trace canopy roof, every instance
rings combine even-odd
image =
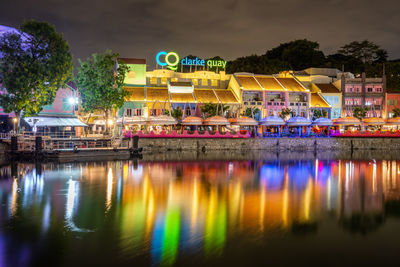
[[[36,125],[36,127],[46,127],[69,126],[86,127],[87,125],[79,120],[78,118],[73,118],[53,117],[27,117],[23,119],[32,127]]]
[[[383,125],[385,124],[385,120],[381,118],[373,117],[369,118],[365,118],[361,121],[365,124],[368,125]]]
[[[149,124],[154,125],[172,125],[177,124],[177,123],[176,119],[171,116],[165,115],[161,115],[159,116],[151,116],[148,118]]]
[[[333,120],[333,124],[336,125],[359,125],[361,124],[360,120],[354,117],[342,117],[344,118],[340,118]]]
[[[260,121],[260,125],[271,126],[277,126],[284,125],[286,124],[284,120],[281,117],[277,116],[269,116],[264,118]]]
[[[299,116],[295,116],[297,117],[292,117],[287,121],[287,125],[290,126],[308,126],[312,123],[311,122],[309,119]]]
[[[240,117],[238,118],[230,118],[229,120],[230,124],[235,125],[250,126],[254,126],[258,125],[258,122],[252,118],[246,117]]]
[[[331,126],[333,124],[332,120],[324,117],[321,117],[317,119],[312,122],[313,125],[324,126]]]
[[[265,75],[256,75],[248,73],[245,74],[237,73],[235,77],[240,86],[243,90],[252,91],[280,91],[303,92],[309,92],[309,90],[305,87],[293,77],[281,78],[276,77],[272,75],[271,76]]]
[[[394,117],[396,118],[392,118],[387,120],[387,124],[394,125],[400,125],[400,117]]]
[[[219,116],[215,116],[208,118],[205,120],[204,121],[204,125],[228,125],[229,123],[229,122],[226,118]]]
[[[149,119],[141,116],[133,116],[131,117],[118,118],[116,121],[116,124],[122,124],[120,123],[127,124],[132,124],[143,125],[147,123]]]
[[[189,116],[191,117],[187,117],[182,120],[181,124],[184,125],[202,125],[203,121],[203,119],[199,117]]]
[[[331,108],[331,107],[327,101],[318,93],[311,93],[311,103],[310,103],[312,108],[319,108],[317,107],[324,108]]]

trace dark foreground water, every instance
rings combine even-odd
[[[306,266],[383,266],[400,266],[400,161],[392,160],[271,160],[253,160],[156,162],[152,161],[113,161],[57,164],[17,164],[0,167],[0,266],[114,266],[169,265],[192,266],[275,266],[279,265]]]

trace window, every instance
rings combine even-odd
[[[371,87],[368,87],[367,90],[367,92],[372,92],[373,91]]]
[[[71,111],[72,107],[73,106],[69,103],[69,99],[67,98],[63,98],[62,101],[62,110],[65,111]]]
[[[157,78],[155,77],[151,77],[150,80],[150,84],[156,85],[157,83]]]
[[[339,96],[334,96],[333,104],[339,104]]]
[[[131,115],[132,117],[132,109],[126,109],[126,116],[130,117]]]
[[[185,115],[187,116],[191,116],[191,110],[188,106],[185,110]]]
[[[134,109],[134,115],[137,116],[142,116],[142,109],[138,108],[140,109]]]
[[[192,80],[193,84],[193,85],[197,86],[198,84],[198,79],[194,79]]]
[[[166,85],[168,83],[168,79],[166,77],[162,77],[164,78],[161,78],[161,84]]]
[[[52,110],[53,108],[53,103],[48,105],[43,106],[43,110]]]
[[[201,82],[202,84],[200,85],[204,86],[208,86],[208,79],[202,79]]]
[[[211,79],[211,86],[216,87],[218,86],[218,80],[213,79],[212,81]]]

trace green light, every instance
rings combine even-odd
[[[162,249],[162,266],[168,266],[173,265],[176,260],[178,250],[180,230],[180,212],[178,208],[167,209],[164,234]]]
[[[165,59],[166,63],[170,66],[174,66],[178,65],[179,61],[179,57],[177,53],[175,52],[170,52],[166,55]],[[170,62],[169,58],[171,57],[169,56],[174,56],[175,58],[175,62]]]

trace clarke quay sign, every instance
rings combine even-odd
[[[181,60],[180,61],[179,55],[175,52],[170,52],[160,51],[156,56],[156,60],[157,64],[161,66],[166,66],[168,69],[176,71],[178,67],[176,66],[180,63],[185,66],[208,66],[209,68],[218,67],[225,69],[226,65],[226,61],[222,60],[211,60],[213,59],[206,60],[200,59],[196,57],[193,59],[186,57]]]

